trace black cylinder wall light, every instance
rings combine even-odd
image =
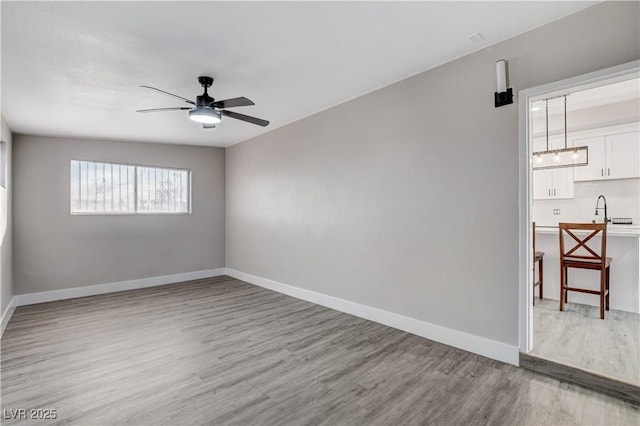
[[[504,59],[499,59],[496,63],[497,91],[494,93],[495,107],[498,107],[514,103],[513,102],[513,93],[512,88],[507,88],[507,61]]]

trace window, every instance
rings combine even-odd
[[[89,161],[71,160],[71,214],[125,214],[148,213],[190,213],[190,170],[107,163]]]

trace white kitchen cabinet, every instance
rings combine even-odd
[[[552,199],[552,192],[551,190],[553,185],[552,174],[552,170],[533,170],[533,200]]]
[[[568,167],[564,168],[533,170],[533,200],[552,199],[563,199],[574,198],[574,176],[573,167]],[[564,136],[555,135],[549,137],[549,149],[559,149],[564,148]],[[545,151],[547,148],[546,137],[534,139],[532,144],[533,152]]]
[[[560,149],[564,148],[564,135],[555,134],[557,135],[549,135],[548,150]],[[533,139],[532,144],[532,148],[533,152],[546,151],[547,149],[547,144],[546,137],[538,137]]]
[[[567,199],[574,198],[574,191],[573,168],[569,167],[565,168],[536,170],[533,171],[533,196],[534,200],[549,199]]]
[[[585,181],[619,179],[640,177],[640,132],[633,131],[572,140],[572,146],[588,146],[588,165],[575,168],[574,181]]]
[[[594,137],[574,140],[572,146],[576,147],[581,146],[588,146],[588,165],[575,167],[574,176],[574,181],[585,181],[598,180],[604,178],[605,156],[605,136]]]
[[[552,192],[554,200],[563,198],[566,199],[574,198],[574,167],[565,167],[567,168],[550,169],[554,172],[552,176],[553,181]]]
[[[630,132],[606,136],[605,144],[606,150],[606,164],[607,168],[606,173],[607,178],[613,179],[632,178],[640,177],[640,132]]]

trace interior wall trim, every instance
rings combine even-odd
[[[518,229],[519,241],[519,345],[521,352],[530,352],[533,346],[533,315],[532,302],[533,294],[529,290],[532,285],[532,275],[533,261],[531,235],[531,207],[532,203],[531,184],[533,178],[529,160],[531,153],[529,138],[531,124],[529,118],[528,109],[530,102],[548,97],[559,95],[571,91],[584,90],[629,79],[640,75],[640,60],[635,60],[630,62],[548,83],[522,90],[518,92],[519,138],[518,146],[519,152],[519,177],[518,181],[519,193],[519,225]]]
[[[192,280],[219,276],[224,274],[224,268],[213,269],[182,273],[124,281],[72,288],[43,292],[32,293],[19,295],[14,296],[15,302],[15,306],[21,306],[60,300],[110,293],[156,286],[175,283]]]
[[[16,307],[16,300],[15,296],[13,296],[2,314],[0,326],[0,336],[1,338],[9,321]]]
[[[519,365],[519,347],[511,345],[437,325],[413,318],[320,293],[304,289],[265,278],[238,271],[231,268],[225,268],[225,275],[271,290],[346,313],[420,336],[441,343],[493,359],[517,366]]]

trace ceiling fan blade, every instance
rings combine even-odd
[[[215,108],[224,108],[244,106],[250,106],[255,105],[254,102],[244,97],[239,97],[237,98],[233,98],[214,102],[211,106]]]
[[[195,105],[195,102],[192,101],[186,98],[158,89],[150,86],[142,85],[139,87],[147,88],[172,96],[185,101],[186,102],[190,104]]]
[[[223,115],[240,120],[244,121],[264,127],[268,125],[269,121],[249,116],[230,111],[225,110],[221,110],[222,115]]]
[[[136,112],[146,113],[149,112],[168,111],[179,110],[190,110],[193,108],[189,107],[172,107],[168,108],[161,108],[149,109],[137,110]]]

